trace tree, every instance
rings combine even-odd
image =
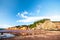
[[[18,28],[21,26],[19,25],[18,26],[14,26]]]
[[[28,25],[20,25],[23,27],[28,27]]]
[[[34,24],[30,24],[29,27],[32,28],[36,27],[36,25]]]

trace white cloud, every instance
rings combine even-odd
[[[23,18],[27,18],[26,14],[28,14],[28,12],[27,11],[23,11],[25,12],[19,13],[15,16],[18,16]]]
[[[51,19],[53,21],[60,21],[60,16],[59,15],[55,15],[47,16],[35,16],[29,17],[25,15],[27,14],[31,14],[29,12],[25,11],[24,12],[20,13],[22,14],[18,13],[18,16],[22,16],[21,17],[26,19],[18,20],[17,21],[17,22],[21,22],[25,23],[32,22],[42,19],[47,18],[47,19]],[[36,10],[37,13],[40,13],[40,10]]]
[[[33,22],[41,19],[48,18],[46,19],[51,19],[53,21],[60,21],[60,16],[58,15],[56,15],[52,13],[53,14],[49,16],[48,14],[52,14],[51,13],[45,14],[48,15],[48,16],[29,16],[31,17],[27,16],[26,15],[26,14],[31,15],[33,14],[31,13],[37,14],[35,15],[39,15],[40,11],[41,8],[38,8],[41,6],[37,6],[39,7],[35,10],[35,12],[28,13],[30,12],[25,11],[20,14],[19,12],[18,15],[18,16],[22,16],[21,17],[26,19],[18,20],[17,21],[17,22],[21,22],[26,23]]]
[[[33,22],[41,19],[48,18],[46,19],[51,19],[53,21],[60,21],[60,16],[40,16],[36,17],[29,17],[23,20],[17,20],[17,22],[27,22],[28,23],[29,22]]]
[[[25,12],[20,13],[19,12],[17,16],[19,16],[26,19],[21,20],[17,20],[17,22],[34,22],[34,21],[39,19],[39,17],[29,17],[24,14],[30,14],[28,15],[32,14],[27,12],[27,11],[23,11]],[[41,10],[36,10],[36,13],[39,13],[40,11]]]

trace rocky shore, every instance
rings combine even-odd
[[[19,36],[14,37],[14,38],[2,39],[0,40],[60,40],[60,35],[55,35],[47,36],[38,35],[34,36],[27,36],[23,37]]]
[[[16,36],[12,38],[2,39],[0,40],[60,40],[60,32],[58,31],[47,31],[46,33],[37,35],[32,35],[20,36]]]

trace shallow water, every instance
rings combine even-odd
[[[15,35],[8,33],[4,33],[2,36],[0,33],[0,39],[3,38],[8,38],[15,37]]]

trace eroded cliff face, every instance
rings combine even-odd
[[[45,20],[43,23],[39,21],[38,22],[37,24],[36,22],[36,26],[31,29],[33,30],[39,29],[42,30],[60,30],[60,22],[58,22],[54,21],[54,22],[50,20]],[[29,25],[27,29],[27,27],[20,27],[16,28],[18,27],[8,28],[8,30],[31,30],[29,27]]]
[[[41,29],[41,27],[43,23],[38,23],[40,24],[36,24],[36,28],[34,29]]]
[[[57,30],[57,25],[51,21],[49,20],[47,20],[43,23],[41,23],[36,25],[36,29],[48,30]]]
[[[56,28],[60,29],[60,21],[51,21],[58,27]]]
[[[53,30],[57,30],[57,27],[53,22],[49,21],[45,21],[42,25],[41,27],[42,29]]]

